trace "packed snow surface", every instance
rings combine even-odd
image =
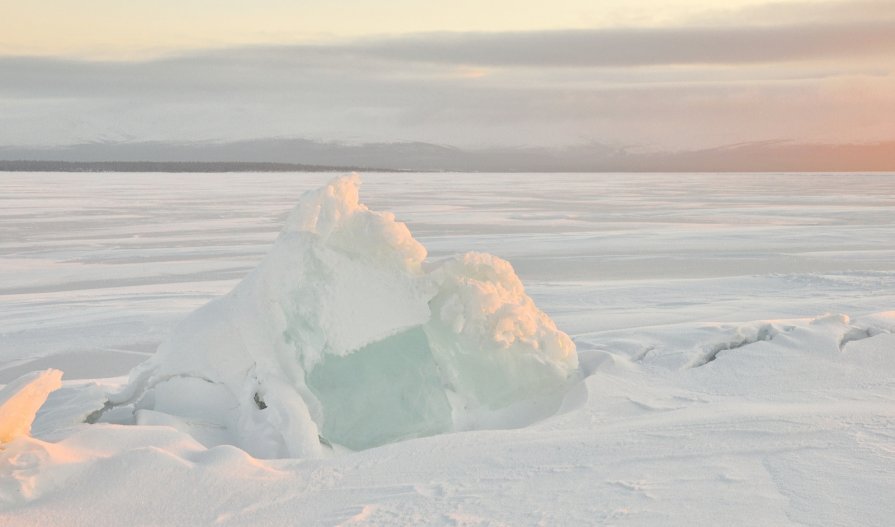
[[[33,408],[54,383],[25,396],[23,374],[52,367],[66,371],[63,386],[50,394],[26,433],[0,445],[0,525],[864,525],[890,525],[895,512],[895,178],[888,174],[518,174],[365,174],[363,196],[372,210],[389,210],[409,226],[360,205],[352,178],[327,186],[327,174],[20,174],[0,177],[0,382]],[[563,339],[556,327],[568,332],[578,351],[565,360]],[[357,308],[351,320],[333,316]],[[294,213],[295,197],[310,190]]]

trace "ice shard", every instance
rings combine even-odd
[[[62,372],[54,369],[32,372],[22,376],[8,384],[0,390],[0,444],[11,441],[16,438],[30,433],[32,424],[39,409],[46,401],[49,394],[61,387]]]

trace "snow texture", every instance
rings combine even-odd
[[[334,444],[358,450],[402,439],[471,427],[470,412],[478,416],[474,422],[501,427],[501,411],[523,401],[559,395],[575,376],[578,367],[574,343],[526,296],[523,285],[508,262],[487,254],[470,253],[436,262],[426,262],[426,250],[392,214],[372,211],[359,201],[359,176],[353,175],[336,179],[302,197],[269,254],[231,293],[199,309],[180,324],[152,358],[134,370],[128,388],[110,398],[111,408],[132,407],[137,424],[168,424],[188,431],[207,446],[234,444],[257,457],[317,457]]]
[[[311,371],[304,371],[307,391],[333,413],[353,413],[366,399],[355,384],[378,383],[382,406],[369,408],[358,422],[324,420],[317,432],[329,443],[329,435],[353,435],[353,426],[384,442],[383,435],[416,430],[423,436],[352,452],[340,445],[315,442],[323,457],[261,459],[229,444],[235,431],[209,424],[238,413],[273,419],[269,413],[280,389],[286,396],[296,392],[295,385],[270,385],[232,395],[228,386],[191,375],[218,356],[204,346],[215,345],[230,354],[247,338],[236,322],[288,310],[261,300],[290,296],[257,277],[228,296],[259,294],[198,307],[231,291],[268,253],[298,195],[326,184],[332,174],[6,174],[0,179],[0,382],[12,385],[23,373],[50,368],[65,370],[64,387],[50,393],[26,435],[0,445],[0,526],[890,525],[895,517],[895,174],[365,174],[364,199],[376,209],[394,210],[429,252],[410,282],[427,283],[429,318],[369,343],[341,337],[354,352],[321,354]],[[513,283],[475,271],[477,257],[451,256],[467,250],[488,251],[512,261],[530,296],[575,341],[581,378],[561,391],[498,407],[513,391],[484,389],[471,396],[466,385],[443,390],[451,412],[447,420],[437,384],[419,379],[453,380],[441,364],[446,353],[454,367],[482,357],[453,357],[438,333],[452,331],[452,342],[534,343],[537,333],[520,336],[514,326],[491,332],[508,310],[481,308],[515,293]],[[126,373],[151,355],[163,339],[183,352],[184,368],[172,368],[151,408],[148,394],[134,416],[137,392]],[[172,329],[201,320],[221,334],[218,341]],[[413,261],[412,250],[374,267],[385,274]],[[232,372],[235,362],[212,362],[211,376]],[[115,407],[108,393],[134,394],[135,400]],[[364,237],[339,242],[341,254],[363,244]],[[401,389],[427,388],[423,396],[400,399]],[[471,326],[464,310],[477,305],[482,318]],[[386,405],[402,405],[402,420],[385,414]],[[232,398],[233,407],[216,410],[217,401]]]

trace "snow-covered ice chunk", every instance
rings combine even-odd
[[[428,302],[434,313],[426,328],[436,359],[451,387],[471,403],[496,408],[538,394],[542,394],[562,385],[578,362],[574,344],[566,334],[558,330],[552,320],[536,307],[532,299],[526,294],[522,283],[508,262],[490,254],[467,253],[444,262],[431,273],[439,292]]]
[[[50,393],[61,387],[62,372],[54,369],[49,369],[23,375],[0,390],[0,444],[9,442],[18,437],[28,435],[37,412],[44,403]]]
[[[471,253],[439,262],[426,262],[426,250],[392,214],[372,211],[359,201],[359,178],[355,175],[339,178],[303,196],[269,254],[231,293],[201,308],[184,320],[150,360],[134,369],[127,389],[111,397],[110,406],[132,406],[140,421],[164,422],[163,414],[174,417],[179,430],[191,430],[196,438],[228,438],[208,443],[232,442],[259,457],[320,456],[324,444],[339,444],[356,450],[410,437],[430,435],[466,426],[463,412],[497,410],[563,389],[578,368],[573,342],[531,301],[509,263],[491,255]]]

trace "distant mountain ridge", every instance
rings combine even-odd
[[[861,144],[808,144],[779,141],[753,142],[708,149],[672,152],[652,152],[594,144],[557,148],[535,147],[485,147],[477,149],[464,149],[421,142],[348,144],[297,139],[259,139],[224,143],[102,142],[53,147],[0,147],[0,170],[20,170],[25,162],[54,162],[57,170],[66,170],[66,162],[71,170],[112,167],[96,163],[118,163],[124,172],[138,166],[155,167],[154,170],[181,171],[179,167],[190,169],[185,171],[275,171],[376,170],[486,172],[668,172],[859,171],[895,171],[895,141]]]
[[[292,163],[241,162],[166,161],[73,161],[7,160],[0,160],[0,171],[21,172],[145,172],[200,173],[245,172],[341,172],[364,171],[391,171],[386,169],[363,167],[309,165]]]

